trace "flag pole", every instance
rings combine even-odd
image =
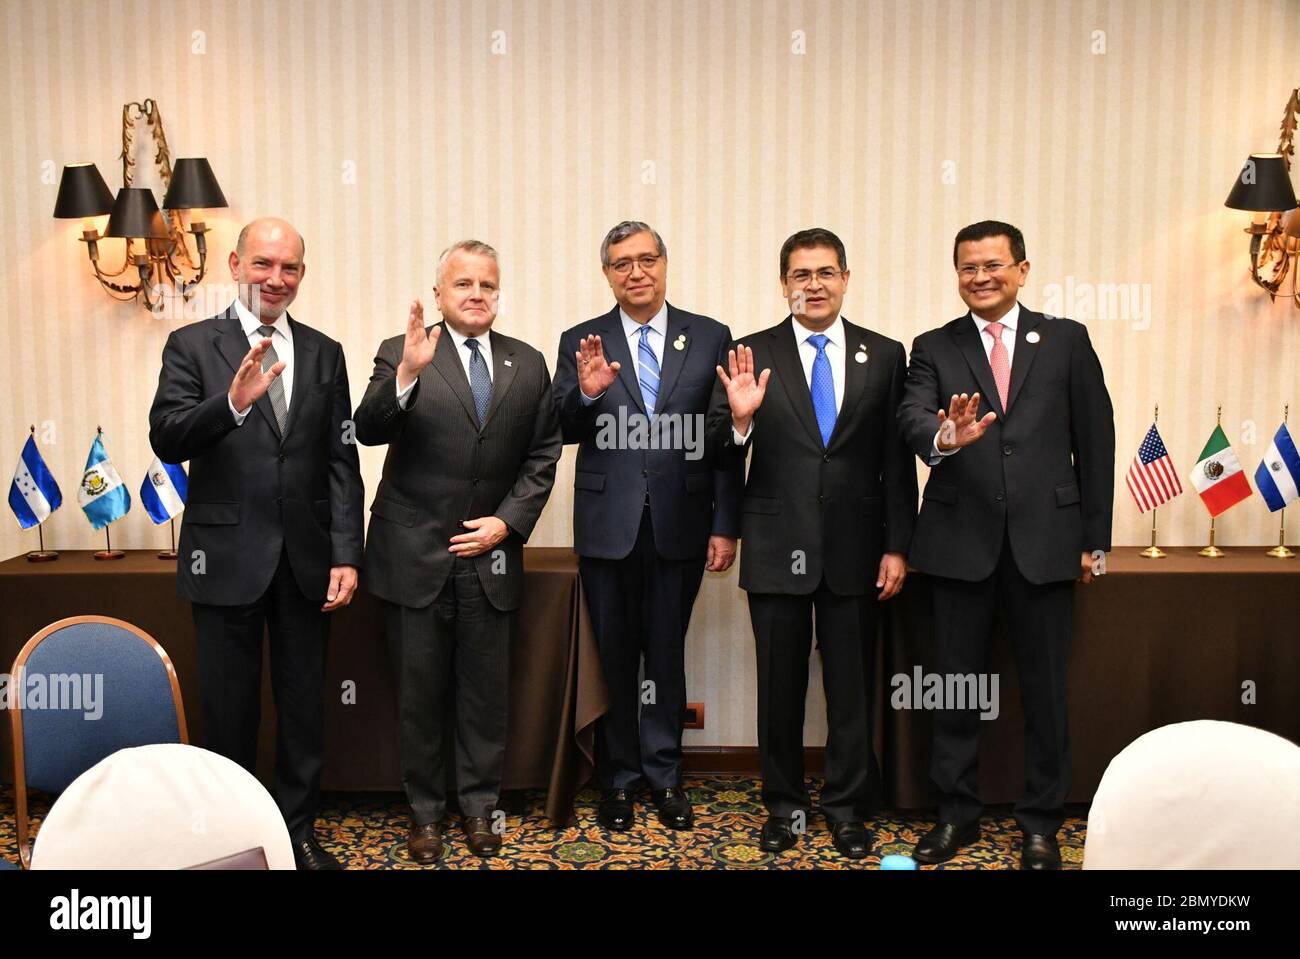
[[[35,552],[27,552],[26,557],[28,562],[48,562],[57,560],[59,556],[58,552],[53,550],[47,551],[44,546],[43,539],[43,521],[37,524],[39,549]],[[31,434],[34,439],[35,429],[34,424],[31,424],[30,429]]]
[[[1168,554],[1157,546],[1157,535],[1156,514],[1159,506],[1152,508],[1151,545],[1139,554],[1144,558],[1157,559],[1166,557]],[[1153,424],[1158,423],[1158,403],[1154,406],[1153,420]]]
[[[96,560],[118,560],[124,558],[125,554],[122,550],[114,550],[111,546],[111,539],[109,531],[110,524],[106,524],[104,528],[106,539],[106,546],[105,550],[95,552],[92,557]],[[102,436],[102,427],[97,425],[97,436]]]
[[[1208,546],[1199,551],[1199,555],[1211,558],[1220,558],[1227,554],[1215,545],[1215,517],[1212,516],[1210,521],[1209,538],[1209,542]],[[1220,403],[1216,410],[1216,426],[1221,426],[1221,413],[1222,407]]]
[[[169,520],[171,540],[171,545],[170,549],[162,550],[157,554],[157,558],[161,560],[175,560],[179,556],[176,550],[175,531],[175,525],[174,518]]]
[[[1267,551],[1267,555],[1276,558],[1294,558],[1296,554],[1285,545],[1285,535],[1286,531],[1285,520],[1285,505],[1279,512],[1280,517],[1279,540],[1278,546],[1273,549]],[[1289,419],[1289,403],[1284,405],[1284,427]]]

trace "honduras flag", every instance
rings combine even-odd
[[[141,503],[155,524],[161,524],[176,517],[184,508],[187,495],[187,475],[181,465],[163,463],[159,458],[155,457],[143,482],[140,492]]]
[[[125,515],[130,509],[130,495],[120,476],[106,454],[101,437],[97,435],[92,446],[78,492],[78,500],[93,528],[99,530]]]
[[[1256,486],[1266,502],[1270,511],[1278,511],[1300,496],[1300,455],[1285,423],[1279,429],[1255,474]]]
[[[9,494],[9,503],[21,526],[25,530],[44,522],[52,512],[60,507],[62,500],[60,490],[39,453],[33,436],[29,436],[21,453]]]

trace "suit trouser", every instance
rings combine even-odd
[[[990,647],[996,613],[1001,608],[1015,655],[1025,727],[1026,788],[1013,813],[1023,832],[1054,835],[1064,821],[1064,802],[1070,782],[1070,755],[1067,724],[1067,664],[1072,621],[1073,580],[1037,585],[1026,580],[1015,563],[1009,540],[1005,539],[994,573],[982,582],[968,582],[933,576],[932,586],[936,660],[934,667],[940,674],[988,674]],[[983,808],[978,791],[978,756],[981,720],[979,707],[964,710],[948,709],[936,711],[930,773],[941,794],[939,819],[962,826],[978,820]]]
[[[417,825],[442,821],[447,805],[447,756],[454,751],[455,783],[459,807],[464,816],[490,818],[500,795],[506,739],[509,684],[509,650],[514,613],[496,609],[486,597],[473,561],[457,556],[448,579],[434,602],[420,609],[387,603],[386,618],[390,654],[399,678],[400,752],[404,789]],[[448,717],[455,714],[454,728],[449,728]]]
[[[596,760],[598,781],[603,789],[634,788],[643,777],[651,790],[680,786],[682,758],[681,744],[686,706],[684,647],[691,613],[703,575],[704,559],[674,560],[660,556],[655,546],[649,506],[643,512],[637,539],[627,558],[614,560],[580,557],[580,573],[610,698],[610,709],[596,725]],[[643,651],[645,680],[652,684],[644,697],[638,681]]]
[[[311,835],[319,802],[324,740],[324,710],[323,693],[329,614],[321,612],[322,601],[306,599],[297,584],[284,550],[266,593],[255,603],[231,606],[193,604],[205,746],[255,773],[260,717],[263,636],[269,624],[271,678],[277,719],[274,795],[294,841]]]
[[[880,798],[880,773],[872,744],[872,709],[877,627],[880,604],[874,592],[861,596],[840,596],[832,592],[823,580],[811,595],[751,593],[747,594],[756,643],[758,671],[758,738],[763,777],[762,796],[770,815],[789,818],[797,810],[808,810],[811,804],[804,780],[804,721],[814,617],[827,709],[827,737],[821,807],[829,822],[861,822],[873,817]]]

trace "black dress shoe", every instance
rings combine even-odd
[[[1022,839],[1021,868],[1027,870],[1052,870],[1061,868],[1059,845],[1055,837],[1041,834],[1025,834]]]
[[[466,817],[463,822],[467,845],[472,853],[481,858],[489,858],[497,855],[501,847],[501,839],[499,835],[494,833],[486,817]]]
[[[651,795],[658,809],[658,817],[661,823],[668,828],[686,830],[693,829],[693,810],[689,799],[681,788],[671,787],[663,790],[654,790]]]
[[[293,846],[297,868],[301,870],[339,870],[343,868],[335,857],[323,849],[317,842],[314,836],[309,836],[296,841]]]
[[[611,831],[628,831],[634,822],[634,806],[630,790],[626,789],[603,790],[598,809],[598,819],[602,826]]]
[[[871,854],[873,844],[871,832],[866,828],[864,823],[856,822],[836,822],[831,824],[832,841],[835,847],[841,854],[851,859],[860,859],[865,858]]]
[[[978,819],[964,827],[959,827],[951,823],[942,822],[933,827],[928,834],[919,841],[914,848],[912,857],[916,862],[924,864],[938,864],[952,859],[962,847],[978,840],[981,834]]]
[[[769,816],[762,828],[760,838],[760,848],[768,852],[781,853],[793,847],[798,841],[792,827],[792,819],[774,816]]]

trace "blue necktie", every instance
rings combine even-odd
[[[833,432],[837,418],[834,386],[831,365],[825,351],[825,347],[829,340],[824,334],[812,334],[806,340],[818,350],[812,367],[811,392],[815,414],[824,447],[829,445],[829,440]]]
[[[648,339],[651,329],[647,323],[641,327],[638,351],[638,377],[648,416],[653,414],[655,409],[660,380],[660,366]]]
[[[482,426],[491,400],[492,384],[487,365],[480,351],[480,346],[476,339],[466,339],[465,344],[471,351],[469,366],[469,376],[471,392],[473,396],[480,426]]]

